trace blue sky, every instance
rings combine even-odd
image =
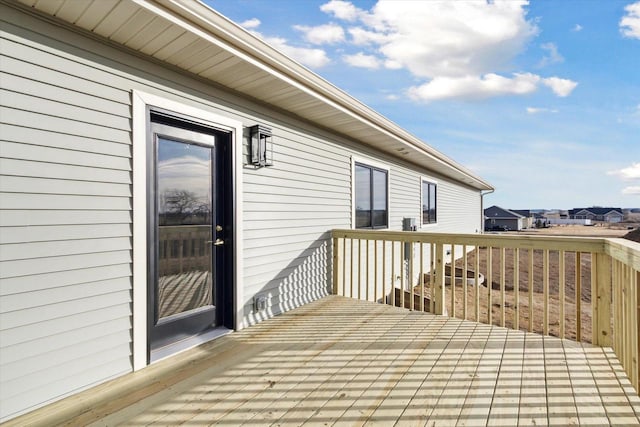
[[[640,1],[593,0],[573,1],[451,1],[233,0],[205,0],[210,6],[279,49],[453,159],[471,169],[496,187],[496,193],[486,196],[486,203],[511,208],[568,208],[590,206],[640,207]]]

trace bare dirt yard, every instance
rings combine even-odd
[[[515,328],[517,320],[518,329],[544,333],[545,303],[545,272],[543,266],[544,251],[533,250],[533,269],[529,273],[529,250],[523,249],[518,252],[518,278],[514,277],[516,273],[515,265],[516,251],[512,249],[505,249],[504,258],[504,276],[501,264],[501,249],[493,248],[491,252],[491,278],[488,277],[487,260],[488,248],[480,248],[467,253],[467,268],[472,271],[475,267],[475,259],[479,252],[480,273],[486,277],[484,284],[478,287],[466,285],[466,312],[464,295],[465,288],[459,279],[454,289],[455,297],[455,311],[451,305],[451,285],[446,286],[447,308],[449,315],[475,321],[477,309],[481,322]],[[576,339],[579,332],[581,341],[591,342],[592,331],[591,310],[591,255],[586,253],[565,252],[564,267],[564,299],[561,298],[560,261],[559,251],[550,251],[548,267],[548,303],[546,307],[546,314],[548,321],[548,334],[560,337],[561,327],[561,314],[564,309],[564,338]],[[623,237],[630,231],[625,227],[575,226],[571,225],[521,231],[507,234],[600,237]],[[457,260],[456,267],[463,267],[463,260]],[[430,287],[425,285],[425,294],[430,296]],[[502,300],[502,285],[504,281],[504,304]],[[519,317],[515,319],[516,307],[519,307]],[[491,305],[491,322],[487,309]],[[419,285],[413,290],[419,293]],[[476,300],[479,304],[476,310]],[[564,307],[560,306],[564,300]]]
[[[544,334],[544,319],[545,313],[543,251],[533,250],[533,270],[529,274],[529,250],[520,250],[518,254],[519,262],[519,279],[516,283],[515,270],[515,250],[506,249],[504,257],[504,306],[502,302],[502,292],[501,249],[492,248],[491,264],[492,268],[491,277],[488,277],[487,260],[487,249],[480,249],[480,271],[485,277],[485,284],[477,289],[473,286],[467,286],[467,318],[475,318],[475,305],[476,291],[480,290],[480,317],[486,319],[488,302],[491,301],[492,315],[492,324],[515,328],[516,307],[519,306],[518,328]],[[578,326],[582,340],[591,342],[591,281],[590,268],[591,260],[589,254],[580,254],[580,269],[576,268],[576,254],[572,252],[565,252],[564,313],[565,338],[576,339]],[[550,252],[548,264],[548,303],[547,307],[548,333],[554,336],[560,336],[560,265],[558,252]],[[462,317],[464,305],[464,285],[458,284],[455,289],[456,297],[456,317]],[[474,268],[477,251],[468,254],[468,269]],[[578,307],[580,311],[580,323],[576,322]],[[473,312],[469,314],[469,301],[472,301]],[[450,286],[446,293],[450,299],[451,290]],[[459,259],[458,266],[462,266],[463,262]],[[491,282],[491,293],[487,284]],[[578,283],[580,291],[577,295]],[[452,313],[449,302],[449,312]]]
[[[561,225],[557,226],[553,226],[548,228],[532,229],[523,230],[518,232],[508,232],[504,234],[541,235],[564,236],[598,237],[622,237],[630,231],[626,225],[596,226],[568,225]]]

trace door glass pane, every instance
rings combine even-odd
[[[373,170],[373,227],[387,226],[387,173],[383,171]]]
[[[160,319],[202,307],[214,305],[212,286],[212,246],[209,242],[212,238],[212,148],[172,141],[158,136],[157,145],[157,202],[158,248],[158,271],[157,312]]]
[[[371,179],[370,177],[371,169],[357,165],[355,167],[355,192],[356,228],[365,227],[371,227]]]

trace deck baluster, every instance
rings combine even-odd
[[[463,247],[463,278],[462,282],[463,292],[463,319],[467,320],[467,306],[468,294],[467,296],[468,291],[467,284],[468,268],[467,264],[468,260],[467,249],[466,243]]]
[[[519,299],[520,277],[520,267],[519,262],[520,256],[520,249],[515,247],[514,252],[514,276],[513,281],[515,314],[514,312],[514,329],[519,331],[520,327],[520,303]]]
[[[475,283],[474,281],[475,288],[474,292],[475,300],[475,321],[480,323],[480,247],[476,245],[475,248]],[[486,277],[485,282],[486,284]]]
[[[436,253],[435,257],[436,263],[436,274],[435,293],[431,295],[435,302],[435,314],[439,314],[441,315],[445,313],[446,306],[445,295],[445,289],[444,244],[440,243],[436,243]]]
[[[505,291],[506,283],[505,260],[505,253],[506,249],[502,246],[500,249],[500,305],[501,309],[500,313],[501,317],[500,320],[500,324],[503,328],[505,325],[505,320],[506,316],[505,309]]]
[[[560,251],[559,254],[559,336],[564,339],[565,335],[565,251]]]
[[[487,254],[487,324],[492,324],[492,276],[493,278],[492,271],[492,247],[488,245],[486,250]]]

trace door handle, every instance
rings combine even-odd
[[[209,241],[206,243],[211,243],[215,246],[219,246],[224,245],[224,240],[219,238],[214,241]]]

